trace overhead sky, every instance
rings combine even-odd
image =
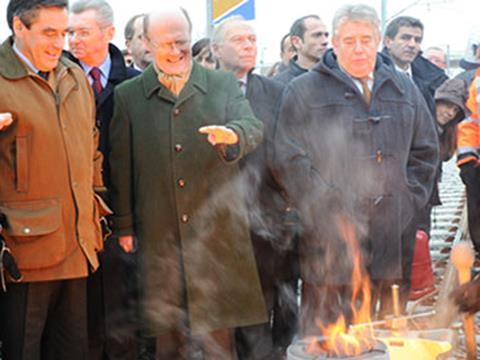
[[[414,16],[422,20],[425,26],[424,48],[434,45],[445,49],[456,55],[462,54],[466,48],[467,42],[472,30],[476,29],[477,36],[480,40],[480,0],[387,0],[387,19],[399,14]],[[345,4],[352,3],[352,1],[338,0],[333,1],[295,0],[256,0],[256,18],[254,25],[257,31],[259,46],[259,61],[268,64],[276,61],[279,55],[279,42],[281,38],[288,30],[292,22],[298,17],[312,13],[320,15],[330,29],[331,20],[336,9]],[[115,12],[115,22],[117,30],[114,42],[123,49],[123,28],[130,17],[135,14],[151,10],[160,0],[109,0]],[[193,35],[194,41],[206,35],[207,0],[172,0],[171,4],[176,3],[185,7],[190,14],[193,22]],[[2,39],[10,34],[5,19],[8,0],[0,0],[0,35]],[[381,7],[381,0],[364,0],[363,2],[376,8],[380,15]]]

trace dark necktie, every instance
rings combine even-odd
[[[242,80],[238,80],[238,82],[239,86],[245,96],[246,93],[246,83]]]
[[[93,89],[97,95],[101,93],[103,90],[103,86],[101,80],[101,73],[98,67],[93,67],[90,71],[89,73],[93,80],[92,85]]]
[[[44,79],[44,80],[48,81],[49,72],[38,71],[38,75]]]

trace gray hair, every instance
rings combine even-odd
[[[235,15],[230,17],[229,17],[221,22],[220,23],[217,27],[215,27],[212,37],[212,44],[218,44],[222,43],[225,39],[224,40],[225,35],[225,31],[228,25],[234,22],[246,22],[246,20],[240,15]]]
[[[74,14],[78,14],[90,10],[95,10],[96,19],[100,27],[106,27],[114,25],[114,18],[113,9],[107,1],[103,0],[78,0],[70,6],[70,11]]]
[[[369,22],[379,30],[380,24],[380,20],[377,13],[373,7],[363,4],[356,4],[352,5],[346,5],[340,8],[335,14],[333,19],[332,30],[334,34],[335,34],[344,21],[364,21]]]

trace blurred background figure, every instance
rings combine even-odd
[[[126,66],[131,67],[133,64],[133,58],[131,54],[129,53],[128,49],[124,49],[122,50],[121,50]]]
[[[431,62],[440,68],[444,70],[447,69],[447,57],[445,52],[442,48],[434,46],[428,48],[423,52],[423,56]]]
[[[467,45],[465,56],[461,59],[459,64],[462,69],[466,70],[470,70],[478,68],[480,65],[480,29],[476,29],[470,36]]]
[[[292,44],[291,37],[289,33],[285,34],[287,35],[284,35],[281,41],[281,54],[280,52],[281,61],[284,67],[288,66],[288,62],[295,56],[296,52],[295,48]]]
[[[215,58],[211,49],[210,40],[209,38],[202,38],[193,44],[192,49],[192,55],[194,60],[204,67],[209,69],[213,69],[217,68],[217,62]]]
[[[475,73],[476,69],[480,67],[480,29],[476,29],[469,37],[465,53],[462,59],[460,60],[459,65],[464,71],[457,76],[457,78],[465,80],[470,84],[473,80]]]
[[[285,84],[289,82],[295,77],[304,73],[313,68],[327,50],[329,33],[324,23],[318,15],[306,15],[296,20],[292,25],[290,31],[290,40],[296,54],[290,59],[286,70],[279,73],[275,79]]]
[[[124,30],[125,44],[128,51],[131,55],[133,62],[129,66],[134,68],[139,71],[143,72],[148,65],[152,62],[152,57],[149,51],[146,47],[144,43],[144,24],[145,14],[137,14],[130,19],[127,23]]]
[[[282,37],[280,44],[280,57],[281,61],[274,63],[267,72],[266,75],[268,77],[272,77],[283,71],[287,69],[289,61],[295,56],[295,49],[291,42],[291,38],[289,32]]]

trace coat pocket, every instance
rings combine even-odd
[[[5,214],[7,221],[7,226],[4,233],[7,242],[11,249],[20,269],[31,270],[50,267],[56,265],[65,259],[66,255],[66,242],[65,235],[61,230],[62,218],[61,205],[58,199],[46,199],[46,200],[7,202],[0,204],[0,212]]]
[[[28,136],[17,136],[15,140],[15,153],[16,175],[16,190],[19,192],[24,193],[28,192],[28,180],[29,176],[28,171]]]

